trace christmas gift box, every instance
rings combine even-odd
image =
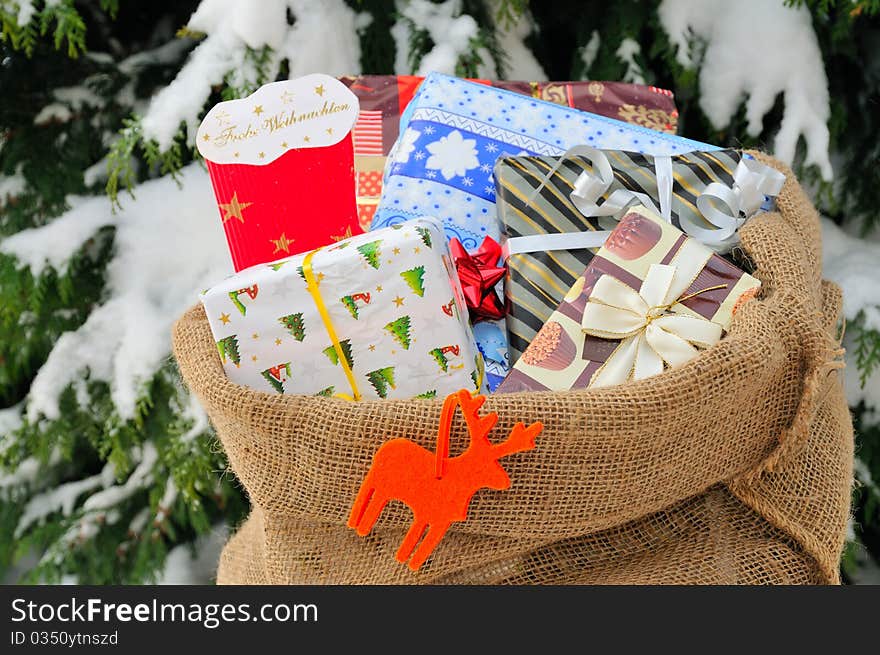
[[[497,157],[522,154],[559,156],[572,146],[586,144],[600,148],[622,149],[660,155],[718,148],[661,132],[507,91],[432,72],[426,79],[400,119],[400,136],[388,158],[381,200],[372,223],[374,229],[422,215],[430,215],[441,219],[449,236],[459,238],[467,249],[477,248],[486,236],[499,240],[501,230],[496,215],[493,170]]]
[[[594,386],[607,386],[659,374],[666,368],[678,366],[696,356],[699,350],[716,344],[727,329],[738,304],[755,295],[761,283],[697,241],[689,237],[648,208],[636,206],[627,213],[518,360],[497,391],[566,390]]]
[[[297,79],[267,84],[246,98],[219,103],[208,112],[197,132],[198,147],[207,164],[235,270],[270,261],[297,252],[303,252],[327,243],[332,238],[360,233],[355,200],[354,160],[351,131],[358,114],[358,99],[339,81],[326,75],[312,74]]]
[[[729,250],[738,240],[738,228],[757,211],[770,209],[785,180],[782,173],[732,149],[660,157],[621,151],[602,151],[582,146],[573,148],[564,157],[526,156],[499,158],[495,171],[498,216],[503,226],[509,274],[505,286],[508,311],[506,319],[511,359],[516,361],[554,310],[608,235],[628,205],[635,201],[653,206],[665,220],[717,251]]]
[[[382,188],[382,174],[386,157],[399,134],[400,117],[424,78],[415,76],[366,75],[339,78],[359,98],[360,112],[353,131],[359,220],[362,229],[368,229],[378,204]],[[561,82],[533,82],[473,80],[481,83],[574,108],[591,112],[673,134],[676,130],[678,114],[672,92],[655,87],[616,82],[577,81]]]
[[[438,222],[420,219],[386,229],[360,235],[312,251],[241,271],[201,294],[225,373],[232,382],[266,392],[336,396],[354,399],[433,397],[463,388],[481,390],[483,370],[445,238]]]

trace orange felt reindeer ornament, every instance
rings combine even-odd
[[[481,417],[478,412],[485,400],[484,396],[473,396],[466,390],[461,390],[447,397],[442,409],[438,433],[437,453],[432,452],[407,439],[397,438],[383,444],[374,455],[372,465],[363,482],[350,514],[348,525],[363,537],[369,533],[389,500],[396,499],[408,505],[414,513],[414,520],[396,554],[397,561],[406,562],[412,570],[417,570],[438,545],[452,522],[466,520],[468,507],[473,495],[481,488],[504,490],[510,487],[512,481],[498,460],[507,455],[532,449],[543,426],[538,421],[527,427],[521,422],[516,424],[506,440],[498,444],[491,443],[487,436],[497,423],[498,415],[493,412]],[[471,439],[466,450],[456,457],[449,458],[449,436],[456,405],[461,408]]]

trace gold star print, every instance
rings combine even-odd
[[[376,291],[378,292],[382,292],[383,288],[381,285],[379,285],[376,287]]]
[[[404,298],[397,296],[393,301],[398,308],[404,304]]]
[[[351,226],[348,226],[343,234],[329,237],[332,241],[336,242],[352,237],[352,233]]]
[[[308,143],[309,141],[310,143],[310,137],[307,135],[303,137],[304,142]]]
[[[263,114],[263,109],[262,105],[256,105],[253,110],[253,113],[257,115],[258,117],[262,112]]]
[[[286,141],[283,141],[281,145],[282,148],[287,149],[288,147],[288,145]]]
[[[224,223],[231,218],[235,218],[244,223],[244,219],[242,213],[244,209],[252,205],[254,203],[240,203],[237,198],[237,192],[236,192],[229,203],[220,203],[219,208],[226,213],[222,219]]]
[[[391,251],[396,255],[399,255],[401,251],[400,252],[400,248],[396,247]]]
[[[294,240],[292,239],[287,239],[285,233],[282,233],[278,239],[269,239],[275,245],[275,249],[272,254],[276,254],[281,251],[289,254],[289,247],[293,244]]]
[[[370,345],[369,348],[370,351],[375,351],[376,347],[375,345]]]
[[[260,159],[263,159],[265,157],[265,153],[263,152],[259,152],[258,155]]]
[[[414,249],[414,253],[416,254],[420,253],[420,249],[419,247],[415,247]]]
[[[325,275],[323,272],[319,272],[316,277],[317,281],[320,282],[324,280]]]
[[[324,84],[317,86],[314,90],[316,94],[322,97],[325,91],[323,85]]]
[[[275,345],[278,346],[282,344],[282,340],[280,338],[276,338],[275,341]]]
[[[222,126],[230,123],[231,121],[228,120],[230,116],[227,111],[221,110],[214,115],[219,125]]]
[[[255,355],[252,356],[252,361],[255,362],[257,361],[257,356]]]
[[[237,158],[241,155],[240,154],[239,152],[235,152],[234,155],[235,158]]]
[[[256,340],[256,339],[260,338],[259,337],[258,333],[254,333],[253,335],[252,333],[252,338]]]
[[[221,323],[225,325],[229,323],[230,321],[230,315],[227,313],[221,313],[220,318]]]
[[[327,128],[326,131],[328,135],[332,135],[333,131],[333,128],[331,127],[329,128]]]
[[[207,133],[205,133],[202,138],[203,140],[203,141],[207,142],[210,141],[210,135]]]
[[[289,104],[293,99],[294,95],[288,91],[284,91],[281,96],[282,102],[285,104]]]

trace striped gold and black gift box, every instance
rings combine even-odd
[[[495,169],[498,215],[508,238],[545,234],[569,233],[603,229],[596,217],[587,218],[576,209],[569,197],[578,176],[584,171],[593,172],[589,159],[575,156],[565,158],[540,191],[535,192],[559,158],[544,156],[517,156],[498,159]],[[511,367],[562,300],[565,293],[584,270],[598,248],[513,254],[508,259],[508,277],[505,284],[508,307],[507,322]],[[673,223],[680,228],[679,216],[689,214],[697,221],[703,221],[695,200],[710,182],[732,185],[734,171],[742,156],[739,151],[728,149],[709,152],[694,152],[671,157],[674,181],[671,208]],[[635,153],[605,150],[616,178],[603,197],[603,201],[618,188],[645,193],[659,204],[653,157]]]

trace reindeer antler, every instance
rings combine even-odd
[[[540,422],[536,422],[527,427],[521,421],[515,425],[508,438],[504,442],[492,446],[493,453],[497,460],[507,455],[527,450],[532,450],[535,446],[535,439],[542,430],[544,425]]]
[[[478,411],[485,401],[485,397],[478,395],[472,397],[470,392],[466,390],[462,390],[447,397],[444,403],[439,424],[436,457],[435,474],[438,479],[444,475],[448,454],[449,438],[453,416],[456,404],[460,406],[467,425],[470,437],[469,449],[475,447],[491,448],[491,443],[487,436],[494,427],[498,418],[497,413],[491,413],[483,417],[479,416]]]
[[[479,411],[485,401],[485,396],[478,395],[472,396],[468,390],[462,390],[447,398],[442,409],[438,433],[438,441],[436,455],[436,478],[441,478],[445,471],[445,465],[448,454],[448,442],[455,405],[459,405],[469,430],[470,442],[468,449],[481,447],[490,449],[495,460],[510,454],[533,449],[535,445],[535,439],[543,428],[543,423],[536,422],[527,427],[521,422],[517,423],[506,440],[499,444],[492,444],[488,437],[498,420],[498,414],[493,412],[481,417]]]
[[[498,417],[497,413],[492,412],[484,416],[478,414],[487,397],[481,395],[473,396],[466,390],[460,390],[457,395],[463,415],[469,430],[471,445],[475,444],[491,446],[488,436],[497,423]]]

